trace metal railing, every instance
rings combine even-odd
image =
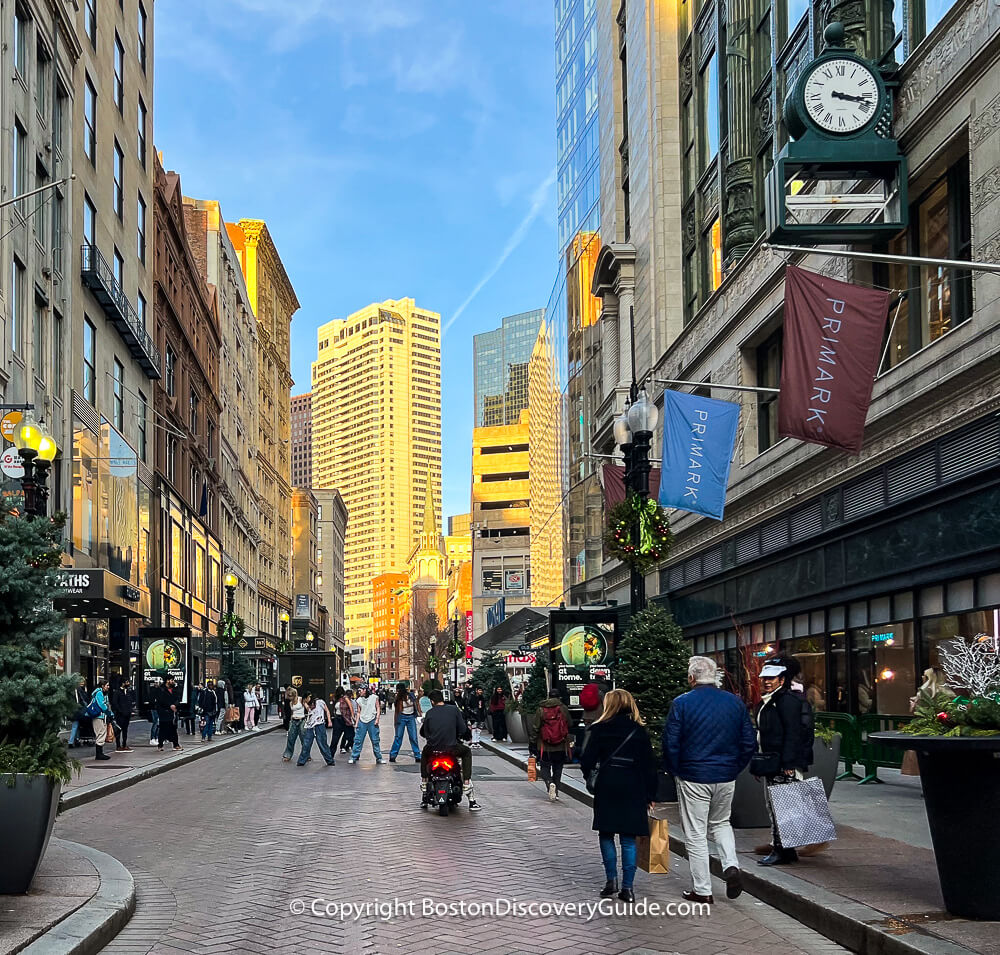
[[[878,768],[901,768],[904,751],[893,747],[889,747],[870,739],[868,734],[899,730],[912,720],[913,716],[870,713],[856,717],[850,714],[829,712],[815,712],[814,719],[816,725],[828,727],[841,735],[841,759],[844,763],[844,771],[835,778],[858,780],[859,785],[882,782],[878,777]],[[865,774],[861,778],[854,771],[854,763],[860,763],[864,768]]]
[[[158,380],[161,376],[161,361],[159,351],[121,286],[115,277],[112,268],[96,246],[85,244],[81,247],[81,276],[127,345],[133,357],[138,361],[147,377]]]

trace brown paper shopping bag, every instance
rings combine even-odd
[[[527,767],[527,780],[533,782],[537,780],[537,767],[536,758],[533,756],[528,758]]]
[[[651,874],[665,874],[669,872],[669,829],[666,814],[666,809],[658,806],[649,810],[649,820],[650,836],[638,839],[638,867]]]

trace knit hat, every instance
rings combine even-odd
[[[579,697],[580,705],[586,710],[593,710],[598,708],[600,704],[600,694],[597,684],[592,682],[586,685],[582,690]]]

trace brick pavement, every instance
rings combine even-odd
[[[297,955],[335,951],[381,955],[392,952],[679,953],[686,955],[825,953],[843,950],[748,895],[734,903],[721,901],[706,918],[599,917],[588,923],[580,917],[419,918],[422,901],[479,903],[499,898],[552,903],[594,901],[604,877],[589,810],[568,798],[552,805],[507,762],[481,752],[476,755],[476,787],[484,812],[473,816],[463,809],[446,820],[419,809],[419,777],[412,762],[374,766],[369,748],[357,767],[340,758],[332,769],[316,758],[303,769],[280,762],[282,742],[277,733],[250,747],[237,747],[60,815],[56,835],[85,842],[118,857],[134,874],[138,892],[137,915],[106,951],[127,955],[194,953],[202,955],[296,951]],[[413,902],[417,915],[382,921],[370,916],[351,921],[290,913],[290,901],[318,897],[325,900]],[[637,895],[664,903],[677,900],[687,884],[685,862],[674,859],[674,871],[666,876],[637,875]],[[383,741],[391,729],[390,718],[383,720]]]

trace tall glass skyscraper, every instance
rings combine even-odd
[[[521,412],[528,407],[528,364],[537,335],[545,314],[544,308],[503,317],[500,328],[474,336],[474,386],[476,406],[475,428],[517,424]]]

